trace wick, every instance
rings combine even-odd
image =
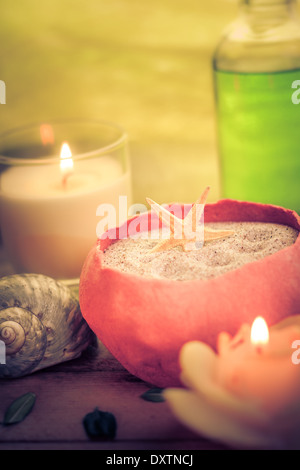
[[[262,346],[257,345],[256,348],[256,350],[257,354],[261,355],[263,351],[263,350]]]
[[[238,339],[234,342],[231,343],[230,348],[233,349],[237,348],[239,346],[245,342],[244,338],[240,338]]]
[[[64,174],[62,180],[62,186],[64,191],[68,190],[67,189],[67,181],[70,176],[71,176],[72,172],[68,172]]]

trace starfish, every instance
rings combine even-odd
[[[220,230],[206,229],[204,225],[201,221],[204,211],[205,204],[210,187],[208,186],[200,197],[192,206],[190,210],[184,219],[179,218],[163,207],[158,204],[150,198],[146,198],[147,202],[158,215],[161,222],[167,224],[170,229],[170,238],[161,240],[150,252],[158,252],[167,250],[180,245],[184,251],[191,251],[199,248],[199,241],[202,248],[203,242],[226,238],[234,233],[234,231],[228,230]],[[181,238],[177,235],[180,234]]]

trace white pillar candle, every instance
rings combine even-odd
[[[97,239],[96,228],[99,220],[96,216],[97,207],[103,203],[112,203],[118,210],[119,195],[127,195],[130,204],[131,192],[130,171],[124,172],[119,161],[108,155],[86,159],[74,159],[73,168],[68,167],[69,175],[61,170],[58,159],[53,164],[26,165],[11,166],[0,175],[1,193],[1,203],[0,210],[1,230],[4,244],[15,269],[19,272],[32,272],[46,274],[55,278],[74,278],[79,277],[82,265],[89,250]]]

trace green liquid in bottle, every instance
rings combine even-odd
[[[222,197],[279,205],[300,212],[300,104],[292,103],[292,96],[296,91],[291,84],[296,80],[300,80],[300,69],[291,71],[264,73],[242,73],[219,71],[215,71],[215,83],[216,87],[220,154],[222,173]]]

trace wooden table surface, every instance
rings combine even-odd
[[[149,385],[131,375],[102,347],[91,348],[80,358],[19,379],[0,381],[0,412],[2,416],[12,400],[27,392],[33,392],[37,395],[34,408],[24,421],[14,425],[0,427],[0,450],[8,449],[46,449],[79,449],[132,450],[164,449],[172,450],[222,449],[223,447],[198,436],[179,424],[170,411],[166,403],[154,403],[143,400],[140,395],[149,389]],[[83,417],[96,409],[113,413],[117,421],[117,436],[111,440],[92,441],[87,435],[82,423]]]
[[[223,445],[208,440],[194,433],[179,423],[170,410],[166,402],[155,403],[146,401],[140,396],[153,386],[144,382],[129,373],[109,352],[100,342],[96,341],[79,358],[48,368],[18,379],[0,379],[0,423],[3,419],[4,413],[13,400],[28,392],[36,393],[36,400],[32,411],[22,422],[8,426],[0,426],[0,450],[48,450],[90,449],[113,450],[189,450],[206,449],[210,450],[225,449]],[[117,433],[115,439],[94,441],[87,436],[82,421],[85,415],[96,408],[113,413],[117,421]],[[0,249],[0,276],[10,272],[10,267]]]

